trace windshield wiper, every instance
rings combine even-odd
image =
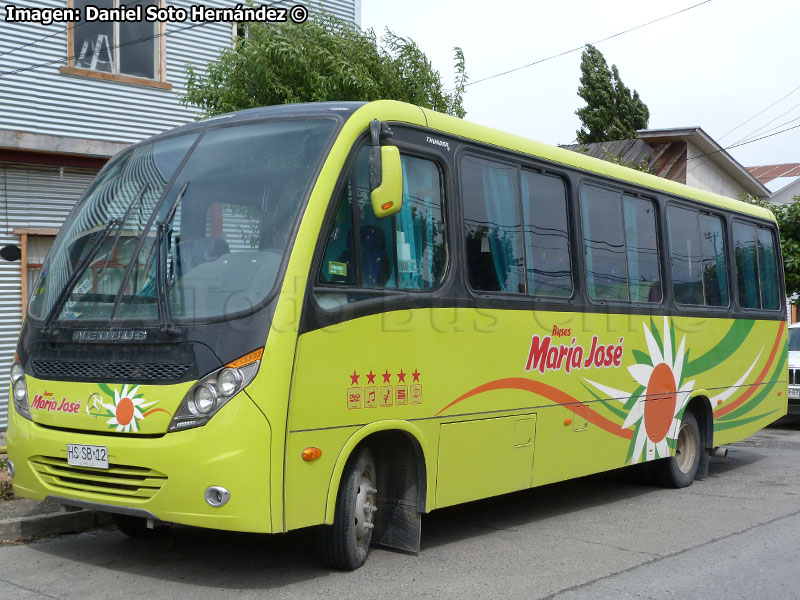
[[[176,332],[172,319],[167,276],[167,246],[173,230],[171,224],[177,208],[191,182],[187,181],[170,207],[165,219],[155,223],[157,235],[155,243],[157,251],[156,256],[156,295],[159,321],[161,330],[173,336]]]
[[[118,228],[101,269],[97,272],[98,274],[104,272],[112,256],[114,249],[120,238],[134,207],[138,205],[149,185],[147,182],[145,182],[127,209],[121,220]]]
[[[61,291],[57,297],[53,306],[48,313],[42,329],[43,333],[47,333],[56,317],[61,311],[74,286],[83,275],[88,267],[91,261],[100,249],[108,237],[112,228],[116,226],[122,227],[122,221],[119,219],[112,219],[107,222],[105,227],[98,238],[90,249],[82,263],[79,264],[68,279]]]

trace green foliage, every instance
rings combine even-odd
[[[7,470],[8,458],[4,458],[0,460],[0,471],[3,475],[0,479],[0,500],[10,500],[14,498],[13,485],[10,480],[7,479],[8,475]]]
[[[586,102],[586,106],[575,111],[582,123],[581,129],[577,131],[577,139],[579,143],[591,143],[636,138],[637,130],[646,128],[649,120],[649,111],[635,90],[631,92],[622,82],[616,64],[609,69],[603,54],[592,45],[587,45],[581,56],[581,75],[578,95]]]
[[[445,90],[439,73],[413,40],[399,36],[387,29],[379,42],[373,30],[364,30],[325,13],[318,19],[299,24],[289,23],[277,24],[247,23],[247,37],[239,39],[235,45],[222,51],[218,61],[209,64],[204,76],[188,65],[187,91],[182,100],[184,104],[197,106],[208,116],[254,107],[299,102],[393,99],[407,102],[463,118],[463,96],[466,79],[464,56],[460,48],[455,48],[456,83],[452,91]]]
[[[741,195],[741,199],[748,202],[769,209],[775,216],[778,224],[783,261],[787,295],[794,298],[793,303],[800,304],[800,197],[795,197],[791,204],[773,204],[751,195]]]

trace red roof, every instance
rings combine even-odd
[[[763,166],[747,167],[747,170],[763,184],[765,184],[774,179],[781,177],[800,177],[800,163],[790,163],[788,164],[769,165]]]

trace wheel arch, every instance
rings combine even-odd
[[[685,407],[684,411],[691,410],[697,419],[701,431],[704,435],[705,447],[707,449],[713,448],[713,408],[707,390],[696,390]]]
[[[432,453],[426,450],[425,439],[420,429],[411,423],[400,420],[392,420],[371,423],[354,432],[341,449],[332,472],[327,494],[324,524],[333,525],[337,498],[343,472],[350,458],[363,444],[369,444],[376,454],[376,459],[379,463],[386,458],[388,444],[401,438],[407,442],[407,446],[401,449],[410,466],[414,466],[417,486],[417,508],[419,512],[428,512],[428,490],[432,488],[431,477],[435,476],[434,466],[430,464]]]
[[[713,407],[710,398],[710,396],[706,390],[696,390],[687,404],[684,411],[691,411],[697,420],[701,435],[702,443],[700,455],[700,461],[696,478],[701,479],[706,477],[708,473],[709,459],[709,451],[714,447],[713,434]]]

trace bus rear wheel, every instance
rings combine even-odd
[[[675,456],[657,461],[654,465],[657,480],[666,487],[681,488],[691,485],[697,474],[703,447],[700,430],[697,420],[692,412],[685,412],[677,435]]]
[[[365,447],[351,458],[343,474],[337,499],[333,526],[323,526],[321,543],[323,560],[330,566],[337,569],[353,570],[361,566],[365,561],[368,553],[374,525],[374,516],[377,509],[377,476],[374,456],[370,449]]]

